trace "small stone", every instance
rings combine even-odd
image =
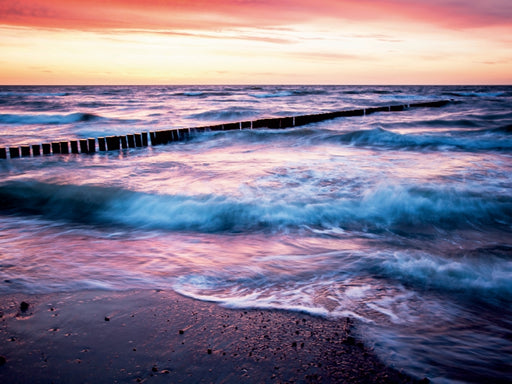
[[[179,334],[182,335],[184,334],[184,330],[179,330]]]
[[[156,365],[155,364],[152,368],[152,372],[158,372],[158,369]]]
[[[5,365],[7,361],[6,357],[2,356],[0,356],[0,366],[4,365],[4,363]]]
[[[20,305],[20,309],[22,312],[26,312],[28,310],[29,306],[28,302],[22,301]]]
[[[209,348],[207,351],[208,354],[212,354],[212,349]]]

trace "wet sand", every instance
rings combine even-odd
[[[215,304],[190,299],[169,291],[140,290],[123,292],[87,291],[81,292],[38,295],[0,295],[0,382],[5,383],[282,383],[409,383],[417,381],[382,364],[371,351],[351,335],[353,324],[347,319],[333,321],[293,312],[269,310],[235,310],[223,308]]]

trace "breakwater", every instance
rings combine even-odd
[[[9,147],[0,147],[0,159],[27,157],[35,157],[43,155],[92,154],[98,152],[113,151],[125,149],[169,144],[173,142],[185,140],[196,134],[205,132],[250,129],[280,129],[291,128],[342,117],[363,116],[378,112],[397,112],[407,110],[411,108],[432,108],[441,107],[451,102],[451,100],[440,100],[438,101],[393,105],[323,113],[253,120],[190,128],[176,128],[172,129],[137,133],[118,136],[111,136],[82,139],[64,140],[47,143]]]

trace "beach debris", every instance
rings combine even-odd
[[[27,311],[29,307],[29,303],[28,303],[24,301],[22,301],[20,305],[20,308],[21,312],[25,312]]]

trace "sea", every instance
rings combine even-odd
[[[285,129],[251,129],[203,132],[169,144],[104,152],[0,159],[0,298],[10,295],[95,290],[161,289],[228,307],[300,311],[335,321],[352,317],[357,334],[385,363],[418,378],[428,377],[433,383],[512,383],[512,86],[200,86],[0,86],[0,148],[180,128],[202,127],[232,122],[444,100],[451,102],[439,108],[418,108],[333,119]]]

